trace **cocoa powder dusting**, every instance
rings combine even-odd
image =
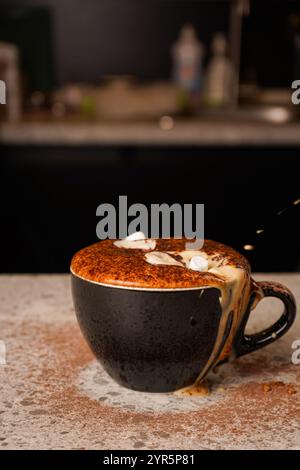
[[[217,278],[220,283],[220,278],[215,274],[208,272],[199,272],[187,269],[183,266],[161,265],[152,265],[146,262],[144,258],[146,251],[141,249],[129,249],[116,247],[113,240],[105,240],[82,249],[74,255],[71,264],[71,269],[74,274],[91,281],[112,285],[120,285],[130,287],[155,288],[173,288],[196,287],[214,285]],[[250,267],[246,259],[232,248],[217,242],[206,240],[201,250],[216,261],[226,259],[227,264],[243,269],[249,274]],[[185,250],[186,239],[157,239],[155,250],[163,252],[179,252]]]

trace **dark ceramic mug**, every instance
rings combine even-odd
[[[230,353],[238,357],[258,349],[276,340],[288,330],[295,319],[296,307],[293,295],[286,287],[274,282],[251,283],[247,300],[248,304],[238,325],[234,325],[233,311],[228,315],[221,340],[216,350],[215,346],[222,314],[219,289],[212,287],[207,288],[170,290],[129,288],[118,286],[108,286],[82,278],[71,272],[73,297],[78,321],[82,331],[93,352],[110,376],[117,382],[125,387],[144,392],[169,392],[193,385],[199,378],[203,378],[212,367],[228,359],[229,354],[224,358],[221,354],[229,337],[232,337]],[[278,321],[268,329],[253,335],[245,335],[245,328],[252,306],[263,297],[278,297],[284,303],[284,312]]]

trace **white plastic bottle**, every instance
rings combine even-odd
[[[214,35],[212,43],[212,56],[207,67],[205,83],[205,100],[208,105],[212,107],[220,107],[225,106],[231,103],[232,93],[233,68],[230,60],[227,56],[227,42],[225,37],[221,32]]]
[[[173,63],[173,74],[175,83],[179,85],[183,90],[189,93],[195,93],[200,91],[203,85],[202,74],[202,64],[204,52],[204,45],[197,39],[197,35],[194,27],[190,24],[185,24],[181,30],[178,41],[174,44],[172,49]]]

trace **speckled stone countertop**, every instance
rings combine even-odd
[[[227,449],[300,449],[300,366],[291,363],[293,341],[300,340],[300,315],[288,334],[270,346],[220,368],[217,373],[212,373],[207,382],[210,392],[205,396],[178,396],[170,394],[143,394],[124,389],[113,383],[94,358],[83,339],[76,321],[70,293],[69,276],[65,275],[12,276],[2,275],[0,279],[0,339],[6,344],[6,365],[0,365],[0,449]],[[275,298],[263,301],[252,315],[250,332],[269,325],[278,316],[281,306]],[[276,280],[285,284],[293,291],[300,305],[300,274],[254,275],[257,280]]]
[[[162,146],[177,145],[192,146],[196,145],[203,146],[237,146],[241,145],[258,146],[274,145],[281,146],[287,146],[300,145],[300,122],[291,122],[280,124],[276,124],[268,122],[235,120],[226,120],[218,121],[203,119],[176,119],[174,127],[169,130],[160,129],[159,122],[91,122],[87,123],[60,121],[39,122],[1,123],[0,128],[0,143],[7,145],[83,145],[87,146],[102,145],[116,146],[129,145],[145,145],[149,146],[158,145]]]

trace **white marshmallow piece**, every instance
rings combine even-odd
[[[197,255],[192,257],[189,263],[188,268],[193,270],[196,271],[203,272],[208,271],[208,260],[201,256]]]
[[[153,250],[155,249],[156,245],[156,241],[151,239],[147,239],[131,240],[124,239],[122,240],[118,240],[114,242],[114,245],[118,247],[118,248],[133,249],[139,249],[148,251]]]
[[[144,240],[146,239],[146,237],[144,233],[140,231],[139,231],[131,234],[126,237],[125,240],[131,241]]]

